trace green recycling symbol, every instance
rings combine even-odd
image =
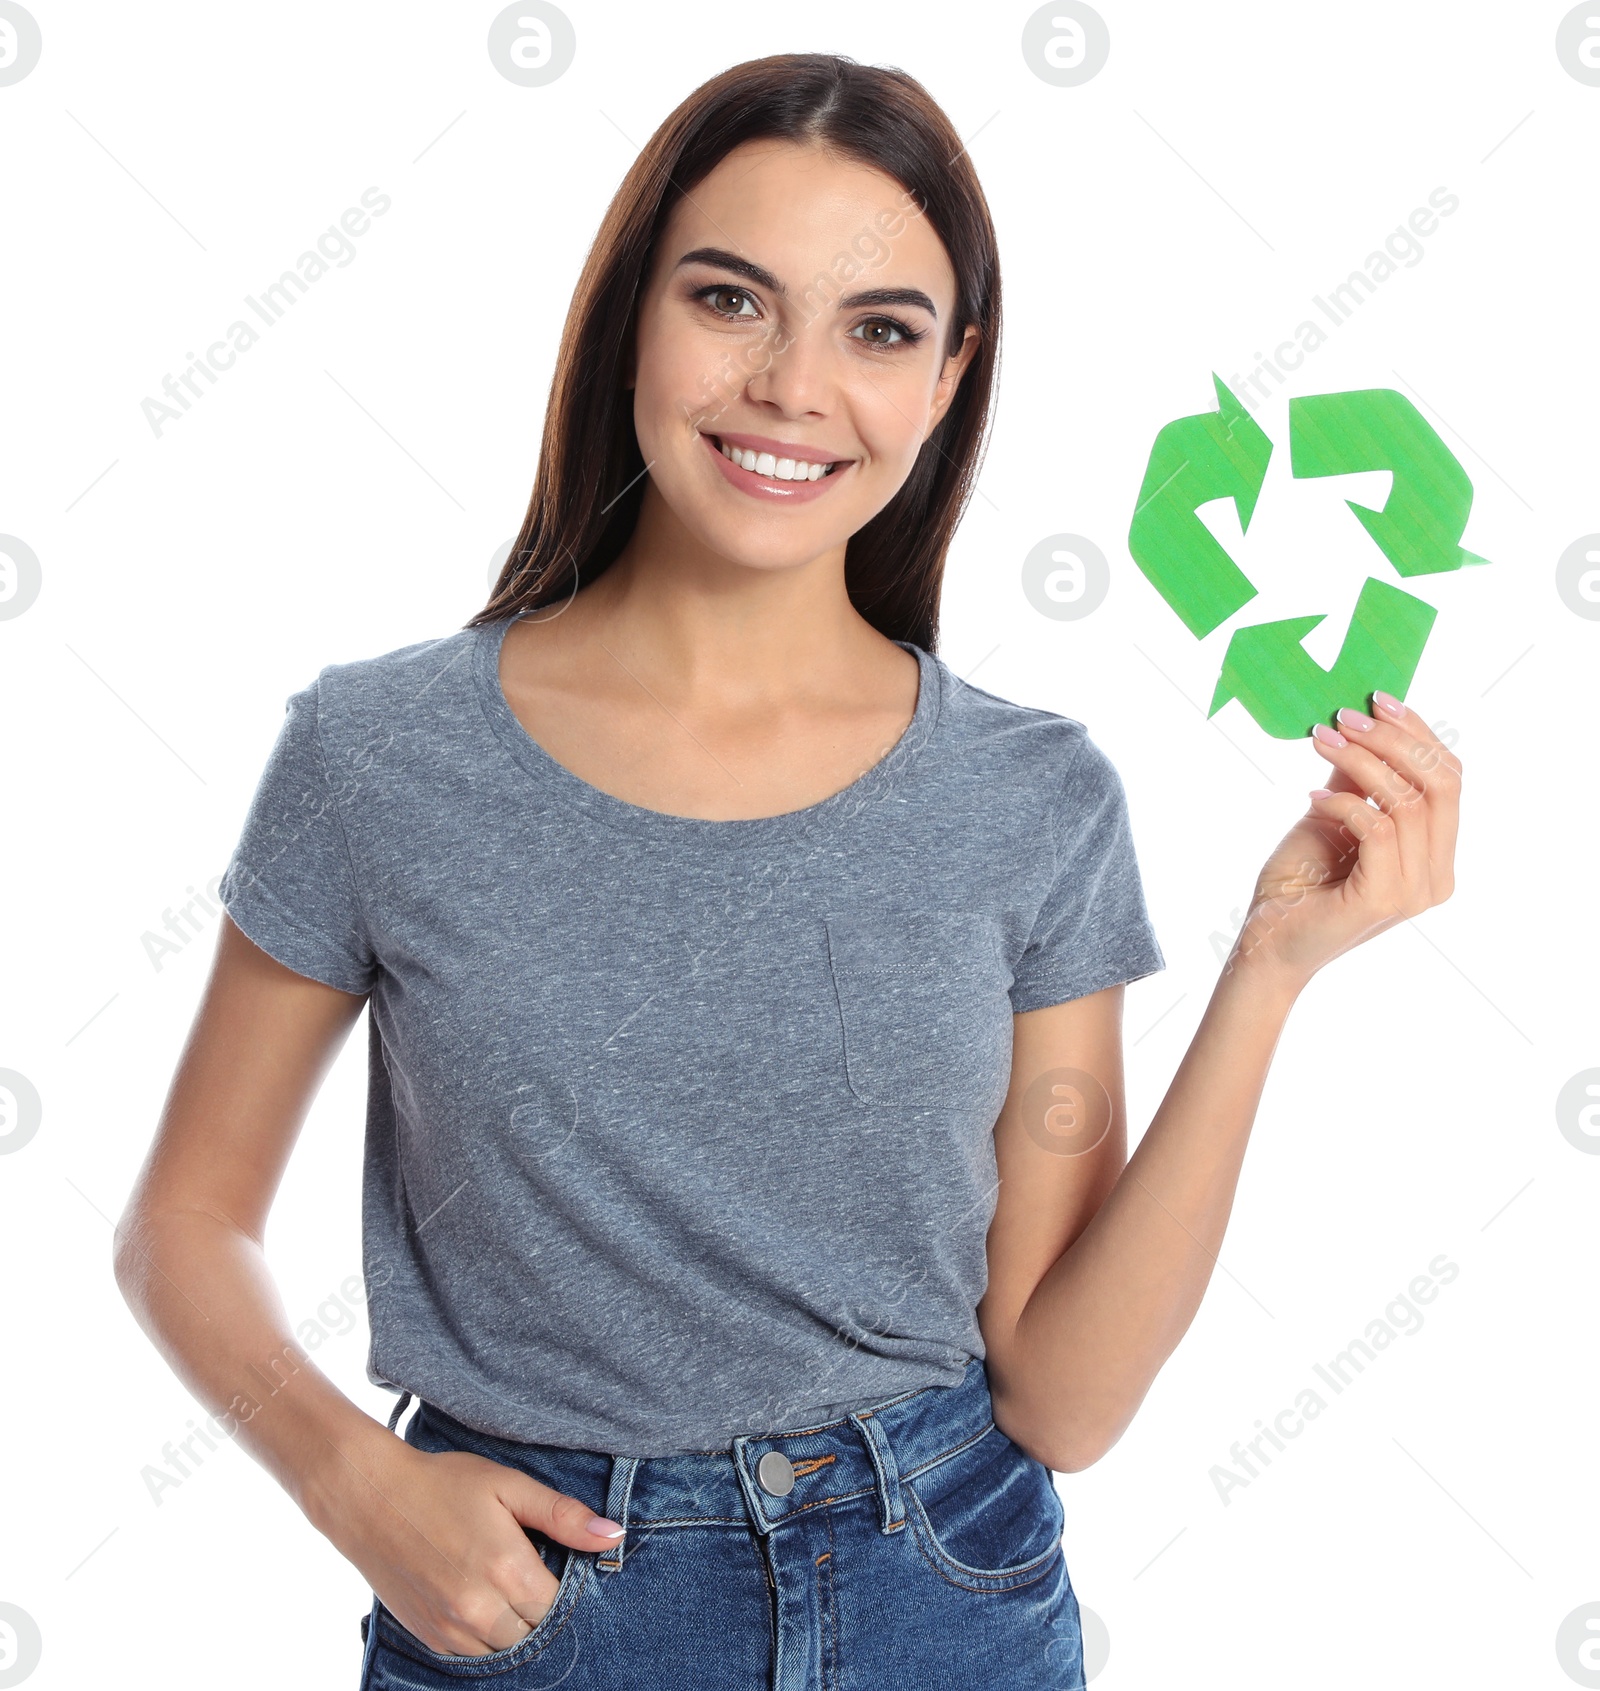
[[[1248,602],[1258,591],[1196,514],[1199,507],[1220,497],[1233,499],[1242,531],[1248,530],[1274,444],[1215,373],[1218,410],[1168,422],[1155,438],[1128,537],[1129,550],[1141,571],[1195,636],[1203,638]],[[1292,398],[1288,407],[1292,474],[1298,479],[1389,469],[1394,477],[1382,511],[1346,502],[1400,577],[1430,574],[1488,562],[1459,545],[1472,504],[1472,482],[1441,439],[1404,394],[1381,388]],[[1269,736],[1298,739],[1345,704],[1362,708],[1374,687],[1404,699],[1435,618],[1434,607],[1376,577],[1366,578],[1333,669],[1321,669],[1300,643],[1325,617],[1319,613],[1237,628],[1231,637],[1207,716],[1236,698]]]

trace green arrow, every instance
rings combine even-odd
[[[1203,637],[1242,607],[1258,591],[1196,515],[1197,507],[1215,499],[1232,497],[1242,531],[1248,528],[1272,450],[1272,443],[1218,377],[1213,374],[1219,410],[1178,419],[1164,426],[1155,438],[1128,538],[1129,550],[1142,572],[1196,637]]]
[[[1412,403],[1396,390],[1370,389],[1293,398],[1289,405],[1292,471],[1297,479],[1385,469],[1393,471],[1391,490],[1382,512],[1346,501],[1401,577],[1446,571],[1489,561],[1459,546],[1472,503],[1473,487],[1461,465]]]
[[[1238,628],[1230,639],[1208,716],[1235,697],[1270,736],[1289,740],[1307,735],[1317,721],[1329,721],[1341,705],[1366,710],[1369,692],[1378,687],[1404,699],[1436,614],[1434,607],[1371,576],[1364,583],[1334,669],[1325,672],[1302,648],[1303,636],[1325,618],[1319,614]]]

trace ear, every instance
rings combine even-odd
[[[930,419],[924,439],[929,438],[942,419],[954,397],[961,379],[976,354],[981,336],[977,325],[967,324],[962,343],[955,353],[946,358],[944,368],[938,379],[930,412]]]

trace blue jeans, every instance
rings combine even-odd
[[[959,1384],[905,1392],[821,1426],[733,1438],[725,1449],[660,1457],[632,1457],[486,1437],[422,1402],[406,1427],[405,1441],[423,1451],[463,1450],[515,1467],[627,1527],[616,1550],[578,1551],[524,1528],[560,1584],[550,1609],[519,1643],[487,1656],[452,1656],[424,1646],[377,1599],[361,1625],[367,1645],[360,1691],[428,1691],[480,1680],[500,1691],[635,1691],[644,1686],[683,1691],[914,1691],[1084,1691],[1079,1611],[1063,1553],[1064,1512],[1050,1471],[995,1426],[984,1362],[973,1358]]]

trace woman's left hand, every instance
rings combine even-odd
[[[1314,796],[1306,816],[1291,829],[1264,866],[1228,967],[1240,960],[1267,964],[1301,985],[1331,959],[1380,932],[1447,899],[1453,891],[1461,764],[1415,712],[1380,692],[1372,694],[1376,716],[1341,709],[1338,732],[1313,733],[1312,745],[1334,768],[1325,796]]]

